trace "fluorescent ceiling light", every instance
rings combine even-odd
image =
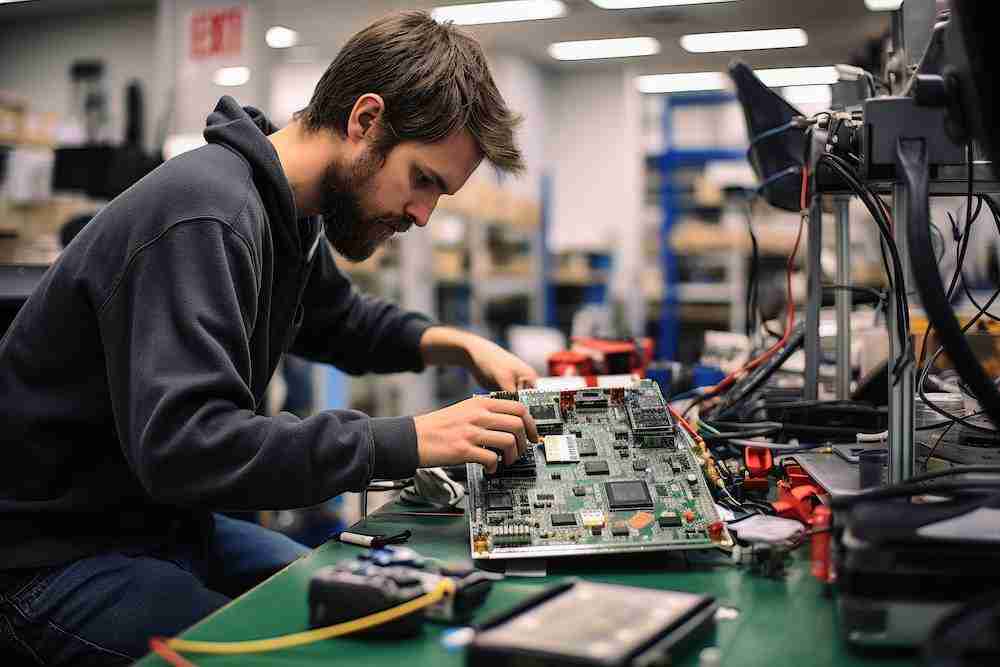
[[[638,90],[643,93],[661,93],[720,90],[726,88],[727,82],[726,77],[720,72],[696,72],[690,73],[647,75],[639,76],[636,81]]]
[[[680,44],[686,51],[694,53],[701,53],[803,47],[809,42],[806,32],[799,28],[743,31],[694,34],[681,36]]]
[[[893,11],[899,9],[902,4],[902,0],[865,0],[865,4],[868,9],[872,11]]]
[[[636,84],[641,93],[663,93],[722,90],[728,87],[730,79],[721,72],[696,72],[692,73],[646,75],[637,77]],[[794,86],[832,84],[838,82],[838,74],[833,66],[782,68],[755,70],[755,74],[769,87],[785,87]]]
[[[216,85],[223,86],[239,86],[248,82],[251,73],[249,68],[244,66],[238,66],[234,67],[226,67],[218,69],[213,76],[213,81]]]
[[[450,21],[458,25],[473,25],[557,18],[566,15],[566,5],[559,0],[503,0],[505,1],[454,5],[435,7],[431,12],[432,18],[438,22]]]
[[[0,4],[10,4],[24,2],[30,1],[28,0],[0,0]]]
[[[830,85],[804,85],[784,88],[781,93],[785,100],[794,106],[799,106],[816,105],[825,109],[830,107],[832,103],[832,90]]]
[[[556,60],[579,60],[630,57],[652,55],[660,52],[660,45],[656,39],[649,37],[632,37],[626,38],[603,39],[561,42],[551,44],[548,49],[549,54]]]
[[[266,31],[265,40],[269,47],[279,49],[293,47],[298,43],[298,32],[283,26],[273,26]]]
[[[592,3],[601,8],[614,10],[621,9],[660,7],[706,4],[711,4],[737,1],[735,0],[591,0]]]

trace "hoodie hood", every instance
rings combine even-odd
[[[278,130],[258,109],[249,106],[241,107],[231,96],[223,96],[208,117],[204,137],[208,143],[223,145],[243,156],[251,165],[254,180],[271,221],[272,233],[299,253],[304,249],[292,191],[273,145],[266,136]]]

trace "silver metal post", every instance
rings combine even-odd
[[[851,290],[843,288],[850,285],[851,278],[850,265],[850,217],[849,213],[850,197],[838,196],[834,200],[835,205],[837,232],[836,252],[837,256],[837,284],[843,286],[836,290],[835,297],[837,321],[836,360],[836,399],[848,399],[850,395],[851,365],[851,338],[850,319],[853,300]]]
[[[820,260],[822,245],[822,197],[814,196],[812,200],[808,222],[807,257],[807,293],[805,338],[804,342],[805,362],[805,373],[803,395],[803,400],[816,400],[818,396],[818,376],[820,357],[820,340],[819,336],[820,310],[822,302],[822,272]]]
[[[901,482],[914,476],[914,367],[909,363],[898,377],[890,372],[889,421],[888,445],[889,449],[889,483]],[[910,269],[907,234],[908,211],[905,186],[897,183],[893,188],[894,219],[893,224],[894,238],[899,254],[904,276],[904,283],[909,281]],[[889,357],[890,371],[899,353],[907,342],[899,338],[895,293],[890,293],[887,322],[889,330]]]

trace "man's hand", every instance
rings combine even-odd
[[[419,467],[431,467],[469,462],[483,464],[490,473],[495,472],[500,459],[488,447],[502,451],[504,461],[509,464],[515,462],[525,450],[539,439],[535,424],[526,407],[519,402],[480,397],[474,397],[456,404],[415,418],[419,463]]]
[[[523,361],[494,343],[479,336],[456,329],[436,326],[426,330],[420,342],[420,347],[425,363],[440,365],[452,364],[462,366],[472,372],[479,384],[487,389],[494,390],[515,391],[521,388],[534,386],[537,379],[537,373]]]

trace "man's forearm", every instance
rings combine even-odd
[[[433,326],[426,329],[420,340],[419,347],[422,358],[426,365],[445,366],[459,366],[468,368],[472,362],[468,350],[468,344],[478,337],[473,334],[455,328],[444,326]]]

